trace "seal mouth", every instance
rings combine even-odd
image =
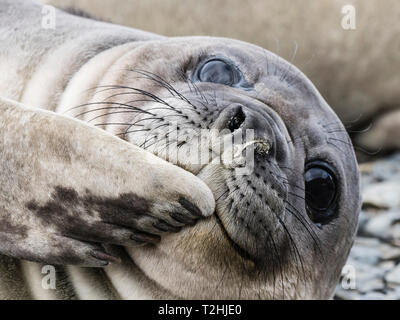
[[[226,168],[235,169],[236,167],[240,167],[243,159],[243,154],[245,154],[248,148],[253,148],[254,152],[255,152],[263,156],[268,155],[271,149],[271,142],[267,140],[263,139],[255,139],[250,141],[249,141],[242,144],[234,145],[232,150],[228,151],[233,155],[231,160],[228,164],[224,160],[224,153],[221,153],[219,157],[222,167]],[[251,253],[246,250],[237,242],[234,239],[230,234],[228,229],[225,225],[218,213],[218,209],[214,210],[214,215],[217,223],[221,229],[222,233],[229,243],[234,250],[244,259],[256,262],[257,258],[251,255]],[[213,191],[214,197],[218,196]],[[200,175],[201,170],[196,174]],[[208,182],[203,180],[206,184]],[[201,168],[204,169],[208,166]]]
[[[219,162],[222,169],[228,169],[232,170],[242,165],[243,156],[246,152],[246,148],[253,148],[253,150],[261,155],[266,154],[270,151],[271,144],[268,140],[256,139],[245,143],[233,146],[233,149],[228,151],[232,156],[229,163],[224,161],[224,153],[219,154],[215,159],[219,158]],[[255,263],[258,259],[245,249],[231,236],[229,228],[225,225],[220,213],[219,210],[224,210],[217,207],[213,214],[217,223],[221,230],[221,232],[234,251],[242,258]],[[208,169],[211,164],[204,165],[197,173],[191,172],[194,174],[204,182],[209,183],[206,178],[202,178],[202,173]],[[210,186],[217,203],[221,197],[220,194]],[[218,174],[216,171],[213,175]],[[187,167],[182,169],[187,170]],[[226,201],[222,199],[221,202]]]
[[[228,242],[237,254],[244,259],[254,262],[257,260],[252,256],[236,242],[232,239],[219,216],[217,210],[215,210],[214,213],[215,218],[217,223],[221,229],[222,231],[223,236],[227,239]]]

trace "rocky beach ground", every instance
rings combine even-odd
[[[335,299],[353,300],[358,299],[400,299],[400,152],[384,159],[361,164],[360,169],[362,177],[362,190],[363,202],[357,237],[344,270],[336,291]]]

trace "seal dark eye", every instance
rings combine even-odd
[[[312,220],[316,223],[320,223],[327,222],[328,219],[331,218],[334,212],[334,204],[336,199],[337,189],[335,176],[332,170],[330,170],[328,166],[320,162],[316,162],[307,166],[304,177],[305,181],[305,197],[307,210]]]
[[[237,84],[240,80],[240,75],[238,71],[233,66],[222,60],[218,59],[214,59],[208,61],[201,66],[198,71],[197,77],[199,81],[206,82],[216,83],[231,86]]]

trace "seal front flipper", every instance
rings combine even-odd
[[[101,244],[138,245],[158,242],[163,232],[175,232],[184,226],[194,224],[197,219],[211,215],[214,211],[215,202],[212,193],[203,182],[190,173],[104,131],[72,118],[62,116],[48,111],[27,107],[10,100],[0,98],[0,209],[0,253],[23,259],[56,264],[73,264],[89,266],[103,266],[118,259],[107,254]]]

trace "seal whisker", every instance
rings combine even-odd
[[[286,81],[287,79],[286,78],[289,72],[289,70],[293,68],[294,59],[295,59],[297,52],[298,48],[298,44],[297,41],[294,41],[295,46],[294,51],[292,55],[291,62],[289,63],[288,64],[284,73],[281,75],[280,80],[282,81]]]
[[[202,98],[194,97],[196,98],[192,98],[192,101],[196,101],[198,103],[202,106],[204,111],[209,111],[208,105],[204,103],[201,99]],[[197,110],[197,107],[195,107],[195,110]]]
[[[341,128],[334,128],[330,129],[333,131],[326,131],[329,133],[341,132],[348,133],[365,133],[369,131],[373,127],[373,123],[372,122],[368,124],[368,125],[365,129],[359,130],[344,130]]]
[[[105,101],[108,100],[118,97],[128,95],[132,95],[137,93],[133,92],[118,92],[120,93],[113,94],[104,98],[103,100]],[[150,102],[155,100],[141,100],[143,101],[147,101]]]
[[[137,130],[127,132],[130,133],[135,132],[150,131],[150,129],[139,129]],[[125,132],[121,132],[123,133],[117,133],[116,135],[118,136],[122,135],[126,135],[127,133]]]
[[[156,79],[148,75],[144,76],[137,76],[133,78],[136,79],[141,79],[150,80],[156,82],[156,83],[159,87],[167,89],[171,96],[176,96],[176,94],[174,91],[173,86],[171,89],[171,86],[167,83],[163,83],[163,82]],[[134,71],[135,72],[141,73],[138,71]],[[133,71],[133,70],[127,70],[129,71]]]
[[[164,105],[165,105],[165,103],[158,101],[151,100],[145,99],[135,99],[137,100],[132,100],[124,103],[126,103],[127,104],[141,102],[153,102],[160,103]],[[121,92],[123,93],[118,93],[110,96],[104,99],[104,100],[108,100],[112,98],[118,97],[122,95],[134,95],[139,93],[133,92]],[[182,110],[192,110],[192,108],[180,108],[180,110],[175,109],[177,108],[172,108],[169,104],[167,107],[162,109],[168,110],[169,109],[174,111],[178,113],[181,113]],[[148,111],[152,109],[146,109]]]
[[[190,85],[192,85],[193,89],[194,90],[196,95],[202,99],[202,101],[208,104],[208,102],[204,95],[200,89],[195,83],[192,79],[188,78],[185,73],[181,70],[180,70],[179,74],[182,80],[186,82],[188,86],[190,91],[193,91],[190,89]]]
[[[159,117],[150,117],[146,118],[143,118],[138,120],[133,123],[132,123],[127,127],[125,131],[125,135],[129,133],[136,132],[130,129],[137,125],[137,123],[141,122],[142,121],[152,121],[150,120],[157,121],[164,121],[164,119]],[[149,128],[149,132],[146,136],[145,144],[146,143],[148,134],[150,134],[150,130]]]
[[[185,83],[188,88],[190,93],[193,94],[193,91],[191,85],[190,87],[190,83],[185,74],[183,70],[181,69],[177,71],[179,77],[182,82],[186,82]],[[195,94],[197,94],[196,91]]]
[[[277,175],[277,177],[280,177],[282,179],[286,179],[283,182],[283,183],[288,185],[289,186],[293,187],[302,191],[305,192],[305,189],[295,184],[294,184],[285,178]]]
[[[148,141],[152,140],[153,139],[157,139],[157,135],[153,135],[150,139],[148,139],[148,135],[152,132],[150,130],[149,133],[146,135],[144,143],[141,144],[140,147],[144,147]],[[160,128],[166,126],[170,125],[167,123],[163,123],[161,124],[152,130],[155,131]],[[156,143],[160,141],[161,140],[157,140],[149,146],[147,147],[150,147]],[[166,139],[166,136],[165,137]]]
[[[283,180],[283,184],[284,183],[295,188],[300,190],[304,192],[305,192],[305,189],[302,187],[295,184],[291,182],[285,177],[277,174],[271,171],[269,172],[272,176],[277,177]]]
[[[130,124],[131,123],[121,122],[105,122],[103,123],[97,123],[92,125],[97,126],[101,126],[114,125],[118,125],[125,126]]]
[[[171,104],[167,103],[164,99],[168,97],[166,97],[160,98],[158,95],[158,100],[153,100],[155,99],[149,100],[134,100],[126,102],[127,104],[145,101],[148,102],[153,102],[162,104],[169,108],[170,110],[175,112],[179,114],[183,114],[183,110],[188,110],[192,111],[197,109],[188,99],[184,99],[183,101],[188,103],[190,107],[180,107],[179,110],[174,107]],[[141,93],[135,92],[131,92],[130,94],[143,94]],[[183,100],[178,97],[174,96],[171,98],[175,98],[181,100]],[[155,108],[150,108],[149,111],[152,110],[158,110]],[[118,97],[118,94],[114,95]],[[165,111],[168,108],[164,108]],[[128,93],[124,93],[124,94],[128,94]]]
[[[145,118],[142,118],[132,123],[130,123],[130,127],[127,129],[129,129],[134,126],[135,126],[139,123],[143,121],[154,120],[164,121],[164,117],[149,117]]]
[[[147,109],[150,111],[157,110],[166,110],[173,111],[179,114],[182,114],[183,116],[183,112],[181,112],[181,110],[172,109],[163,107],[158,107],[156,108],[151,108]],[[189,110],[193,111],[192,110],[191,108],[182,108],[182,110]]]
[[[279,39],[277,38],[275,38],[276,46],[276,55],[275,60],[276,58],[279,62],[279,52],[280,54]],[[276,71],[277,73],[277,67],[275,66],[274,70],[274,74],[272,75],[276,76],[277,75]],[[276,64],[279,65],[278,61]]]
[[[276,273],[275,266],[275,259],[278,254],[276,246],[271,234],[269,233],[267,233],[268,240],[268,244],[270,240],[271,241],[273,248],[272,253],[273,251],[272,260],[272,267],[273,285],[273,292],[272,299],[275,300],[276,284],[276,276],[275,271]],[[281,275],[283,279],[282,272],[282,265],[281,268]],[[260,272],[261,274],[261,271]]]
[[[355,119],[351,120],[341,120],[346,129],[352,127],[360,121],[363,116],[363,113],[359,113],[359,114]],[[338,125],[338,122],[336,121],[328,123],[326,123],[322,124],[323,127],[326,128],[333,125]],[[368,124],[371,125],[372,123]],[[347,125],[348,124],[350,125]]]
[[[168,137],[170,133],[174,132],[175,131],[174,129],[170,131],[165,134],[163,138],[157,140],[150,145],[146,147],[148,148],[159,142],[163,139],[167,138]],[[180,125],[181,129],[187,129],[185,128],[192,129],[189,127],[182,127],[183,124]],[[170,125],[170,123],[166,123],[160,126]],[[159,128],[159,127],[156,128],[152,130],[155,130]],[[158,150],[160,151],[164,150],[165,148],[162,149],[162,150]],[[166,147],[170,146],[168,145],[164,146]],[[179,127],[178,130],[179,132]]]
[[[145,90],[137,88],[127,86],[117,85],[109,85],[105,86],[98,86],[112,89],[126,89],[134,91],[131,93],[134,94],[143,95],[151,98],[154,102],[158,102],[163,104],[173,109],[175,109],[173,107],[164,100],[156,95]]]
[[[169,91],[172,96],[176,96],[181,100],[187,102],[190,106],[195,107],[189,99],[188,99],[181,93],[173,87],[173,86],[160,76],[151,72],[143,70],[135,69],[130,71],[136,72],[145,76],[146,78],[155,82]]]
[[[170,133],[174,132],[176,130],[172,130],[168,132],[164,135],[164,137],[155,141],[150,145],[146,147],[144,146],[142,146],[146,149],[149,148],[154,145],[165,139],[167,139],[169,137]],[[156,151],[159,153],[166,149],[167,148],[171,145],[171,143],[178,141],[176,140],[171,141],[169,138],[170,141],[164,145],[164,147]],[[146,143],[147,139],[145,142]]]
[[[305,270],[302,257],[301,256],[300,252],[291,234],[286,225],[283,221],[275,211],[271,209],[271,210],[274,214],[276,218],[279,222],[282,227],[283,227],[284,231],[290,242],[292,247],[295,259],[300,263],[300,266],[302,270],[303,276],[304,281],[305,285],[307,284]],[[295,266],[298,270],[299,274],[301,273],[299,270],[299,266]]]
[[[331,145],[342,153],[345,154],[344,150],[343,150],[335,144],[331,142],[330,143],[330,139],[328,139],[327,144]]]
[[[130,107],[126,107],[120,106],[122,107],[106,107],[93,109],[86,111],[83,115],[87,114],[91,112],[95,112],[98,111],[114,109],[123,110],[128,110],[129,112],[140,113],[141,113],[140,111],[136,110],[132,110],[132,108]]]
[[[221,285],[228,269],[229,265],[230,264],[226,264],[226,266],[219,281],[216,283],[215,288],[216,289],[220,288]],[[215,224],[216,226],[216,221]]]
[[[320,246],[320,240],[318,236],[312,228],[312,226],[301,214],[298,210],[287,201],[285,199],[285,203],[290,206],[293,209],[291,210],[286,207],[285,208],[288,212],[292,214],[303,226],[312,238],[314,242],[317,246],[322,258],[324,259],[322,250]],[[296,211],[298,213],[293,212],[292,210]]]
[[[290,213],[299,221],[309,234],[320,251],[321,256],[323,256],[323,254],[320,248],[319,243],[319,238],[317,234],[316,235],[313,229],[312,231],[312,226],[304,219],[298,210],[291,205],[287,200],[283,200],[286,204],[291,206],[299,215],[299,216],[295,213],[290,210],[285,205],[285,210],[286,210]],[[304,285],[307,286],[306,276],[304,267],[302,259],[299,251],[296,246],[296,250],[299,258],[299,261],[301,264],[303,275]],[[295,245],[294,240],[292,240],[294,245]]]
[[[339,142],[347,145],[351,147],[353,147],[353,146],[350,142],[339,139],[332,137],[329,138],[329,139],[334,141],[338,141]]]
[[[192,85],[195,89],[202,100],[207,104],[209,103],[204,94],[201,90],[198,85],[197,86],[193,80],[190,80],[190,81]]]
[[[176,139],[168,141],[170,142],[166,144],[163,148],[158,151],[161,152],[168,148],[171,144],[176,142],[178,145],[179,139],[179,128],[178,126],[178,130]],[[176,130],[172,130],[166,134],[166,137],[168,137],[170,133],[171,133]],[[190,127],[184,127],[181,129],[185,129]],[[193,139],[197,136],[195,135],[192,139]],[[185,142],[187,142],[186,140]],[[157,141],[156,142],[157,144]]]
[[[167,115],[163,116],[164,119],[168,117],[177,117],[186,118],[186,116],[181,114],[174,114],[172,115]]]
[[[296,73],[297,75],[301,74],[300,68],[302,70],[304,70],[305,69],[315,56],[315,51],[308,60],[300,67],[298,69]],[[301,81],[300,79],[296,79],[296,77],[295,76],[291,82],[289,82],[289,86],[293,87],[297,85],[297,83],[300,83]]]
[[[137,124],[138,123],[145,120],[150,120],[152,119],[162,121],[163,119],[159,117],[149,117],[147,118],[143,118],[138,120],[133,123],[126,123],[127,127],[125,130],[124,135],[125,137],[127,133],[127,132],[131,132],[129,133],[135,132],[139,132],[137,131],[129,131],[132,127],[136,126]]]
[[[288,140],[285,141],[289,144],[293,144],[294,146],[294,142],[304,137],[308,136],[308,134],[305,134],[300,136],[294,137],[292,139]]]
[[[327,131],[325,132],[331,134],[336,133],[344,133],[346,134],[350,132],[351,131],[348,131],[344,129],[333,129],[335,130]]]
[[[112,85],[108,85],[106,86],[99,86],[88,89],[86,90],[95,90],[99,88],[103,88],[102,89],[95,92],[94,95],[98,94],[99,93],[111,90],[122,89],[128,89],[132,90],[135,88],[120,86]],[[68,109],[63,112],[64,113],[66,113],[72,110],[90,105],[91,104],[82,104]],[[155,98],[151,97],[153,99],[148,101],[154,101],[154,99]],[[142,94],[146,96],[145,92],[144,94],[143,92]],[[98,102],[96,103],[100,104],[100,102]],[[133,93],[131,92],[131,94],[135,94]],[[134,92],[138,94],[140,93]],[[128,93],[124,92],[125,93],[127,94]],[[123,94],[121,93],[120,93],[118,94]]]
[[[132,70],[127,70],[129,71],[138,73],[144,76],[143,78],[151,80],[157,83],[163,87],[167,89],[168,89],[172,96],[173,95],[177,95],[179,96],[180,94],[173,86],[160,76],[154,73],[141,69],[130,69]]]
[[[276,281],[275,259],[278,254],[276,246],[272,236],[270,232],[269,233],[264,226],[264,230],[266,231],[267,239],[266,244],[269,248],[269,246],[272,240],[274,248],[272,251],[272,266],[273,286],[273,290],[272,299],[275,299]],[[283,272],[282,265],[280,262],[281,279],[283,282]],[[251,201],[255,198],[255,194],[251,192]],[[261,288],[260,286],[258,293],[261,297]],[[262,270],[258,270],[258,275],[260,275]],[[253,220],[257,219],[255,218],[257,217],[253,216]],[[284,288],[284,285],[282,281],[282,285]],[[249,189],[248,186],[247,189]],[[248,234],[247,237],[248,239]],[[278,258],[279,260],[279,255]]]
[[[116,114],[134,113],[138,113],[136,111],[132,110],[128,110],[124,111],[117,111],[105,113],[92,118],[93,119],[85,120],[89,123],[97,119],[108,116]]]
[[[134,109],[132,106],[128,105],[127,106],[113,107],[108,107],[93,109],[87,111],[88,113],[90,112],[102,110],[109,109],[126,109],[130,110]],[[87,102],[86,104],[79,105],[71,108],[62,113],[65,114],[67,114],[66,113],[75,109],[84,107],[89,106],[90,106],[90,104],[88,106]],[[101,105],[106,103],[100,102],[93,102],[91,105]],[[137,112],[141,112],[140,110],[136,110]]]
[[[353,148],[362,152],[367,155],[372,156],[373,156],[379,153],[382,149],[381,147],[379,148],[378,149],[378,150],[371,152],[361,147],[357,146],[353,146],[351,142],[343,141],[343,140],[331,137],[330,136],[328,144],[329,143],[337,147],[336,145],[331,142],[329,142],[333,140],[348,146],[351,148]]]
[[[135,110],[139,112],[140,113],[144,113],[149,114],[153,116],[157,116],[156,115],[139,108],[132,106],[128,104],[113,102],[92,102],[94,103],[90,103],[86,104],[86,106],[95,105],[118,105],[122,107],[127,107],[133,110]],[[91,110],[83,112],[82,112],[77,115],[73,116],[75,117],[79,117],[84,115],[90,112],[94,112]]]
[[[279,267],[280,273],[281,282],[282,290],[282,299],[285,300],[285,283],[283,273],[283,264],[281,259],[281,255],[279,254],[277,246],[275,241],[272,236],[268,233],[269,238],[270,238],[273,245],[274,251],[276,256],[278,260]],[[275,278],[274,280],[274,288],[275,286]]]
[[[295,46],[294,51],[290,62],[291,64],[292,65],[293,65],[297,54],[298,48],[298,43],[295,39],[294,42]]]
[[[303,172],[293,168],[285,166],[281,166],[276,163],[271,161],[267,159],[266,158],[267,163],[268,163],[275,166],[276,167],[280,169],[283,169],[290,170],[290,171],[300,175],[303,175]]]
[[[288,191],[287,193],[294,196],[299,198],[303,200],[305,200],[305,198],[295,193]]]

